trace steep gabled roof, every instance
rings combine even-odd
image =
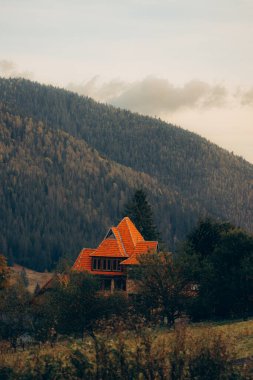
[[[86,248],[84,248],[80,253],[75,262],[73,266],[73,269],[78,270],[82,270],[84,269],[90,271],[91,269],[91,262],[92,260],[90,255],[94,252],[94,249]]]
[[[138,241],[136,245],[134,250],[134,254],[137,255],[150,252],[150,253],[154,253],[157,249],[158,245],[158,242],[156,241]]]
[[[128,217],[124,217],[117,227],[110,228],[104,239],[100,244],[97,249],[90,249],[86,248],[81,251],[72,269],[81,270],[87,270],[97,274],[101,273],[96,270],[92,271],[92,257],[113,258],[122,259],[122,264],[127,265],[133,265],[138,264],[138,260],[137,256],[144,253],[155,252],[157,249],[158,242],[146,241]],[[106,271],[103,271],[102,274],[106,274]],[[120,272],[116,273],[120,275]]]
[[[146,254],[151,253],[151,254],[157,251],[158,242],[154,241],[140,241],[138,242],[137,242],[134,252],[130,257],[125,260],[121,262],[121,265],[135,265],[139,264],[138,256],[142,254]]]
[[[118,228],[112,227],[109,231],[105,238],[101,243],[97,249],[92,252],[90,256],[95,257],[113,257],[117,258],[120,257],[125,258],[123,257],[128,257],[128,255],[122,243],[121,237],[117,229]]]
[[[118,224],[117,229],[118,230],[120,235],[126,251],[129,257],[133,253],[136,245],[138,241],[144,241],[144,239],[140,233],[132,222],[128,217],[124,217],[121,222]]]
[[[121,265],[138,265],[139,263],[138,258],[137,260],[137,256],[136,254],[132,254],[131,257],[130,257],[125,260],[121,262]]]

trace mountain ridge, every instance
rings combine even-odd
[[[206,215],[227,220],[253,231],[253,166],[245,160],[232,154],[203,138],[193,133],[159,120],[98,103],[89,98],[82,97],[68,91],[20,79],[0,79],[0,103],[2,103],[2,113],[10,113],[12,121],[10,125],[14,138],[17,130],[15,118],[19,118],[29,124],[29,117],[35,126],[37,138],[39,138],[38,128],[43,128],[54,136],[60,133],[61,138],[66,134],[66,139],[79,149],[82,141],[84,150],[90,149],[90,156],[97,154],[106,166],[111,165],[119,174],[116,182],[124,183],[120,191],[124,193],[125,202],[137,186],[144,187],[152,204],[157,224],[168,247],[174,249],[176,241],[181,240],[200,216]],[[115,219],[119,218],[123,202],[117,193],[111,203],[120,203],[120,207],[113,206],[113,211],[109,212],[104,200],[99,207],[103,210],[108,223],[115,223]],[[108,188],[112,185],[106,179],[107,172],[104,168],[100,174],[103,180],[98,189]],[[57,171],[57,177],[68,167],[66,163],[57,166],[53,161],[53,171]],[[90,222],[100,238],[99,228],[91,217]],[[66,146],[61,150],[66,156]],[[87,187],[84,177],[82,187]],[[46,146],[41,154],[45,154]],[[121,182],[123,174],[125,181]],[[5,148],[10,142],[6,142]],[[106,223],[102,222],[104,228]]]
[[[158,184],[157,180],[144,173],[139,173],[131,169],[103,158],[96,151],[81,140],[77,140],[63,131],[54,131],[40,123],[33,122],[31,118],[23,119],[0,109],[0,160],[1,166],[0,177],[1,181],[0,192],[0,212],[4,217],[0,219],[0,251],[5,253],[18,263],[42,270],[52,268],[61,256],[66,255],[74,258],[83,246],[96,246],[99,240],[103,238],[108,227],[121,217],[125,204],[136,187],[144,186],[153,204],[157,204],[156,217],[163,210],[170,215],[175,207],[178,214],[173,216],[174,233],[171,227],[167,226],[161,229],[167,241],[171,240],[172,245],[176,231],[180,236],[180,220],[184,215],[184,208],[187,208],[186,202],[175,193]],[[195,219],[193,211],[188,206],[188,215],[183,219]]]

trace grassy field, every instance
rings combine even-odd
[[[50,278],[51,278],[53,274],[48,272],[44,272],[42,273],[34,271],[30,269],[25,268],[26,273],[29,281],[28,290],[32,293],[34,292],[37,282],[41,288]],[[14,282],[18,275],[22,270],[22,266],[17,265],[15,264],[12,268],[11,266],[12,274],[12,278]]]
[[[237,359],[246,358],[253,358],[253,319],[246,321],[240,321],[217,323],[205,323],[191,324],[186,327],[187,334],[189,338],[198,339],[204,339],[216,334],[220,334],[228,341],[232,348]],[[81,348],[87,345],[87,341],[82,342],[81,339],[66,339],[62,337],[58,342],[55,347],[51,348],[48,342],[40,347],[41,352],[53,352],[66,350],[73,345],[77,346]],[[153,330],[152,329],[153,341],[159,341],[164,338],[169,341],[172,341],[174,337],[175,331],[160,327]],[[129,331],[127,340],[131,346],[135,343],[131,336],[131,332]],[[24,353],[18,352],[16,354],[8,353],[8,357],[15,356],[24,355]],[[113,342],[113,335],[110,337]]]
[[[156,366],[156,363],[165,363],[165,368],[169,368],[163,360],[165,358],[169,358],[172,351],[177,352],[176,361],[182,357],[186,360],[197,352],[202,352],[202,348],[209,347],[214,347],[213,352],[219,347],[220,352],[226,356],[229,352],[228,360],[241,373],[247,374],[246,380],[251,379],[253,367],[253,320],[241,321],[218,323],[212,323],[194,324],[187,326],[178,326],[175,331],[164,328],[144,329],[144,336],[140,330],[137,336],[131,331],[122,331],[118,333],[104,330],[97,335],[98,341],[103,342],[100,346],[100,351],[95,351],[94,341],[88,337],[81,342],[81,339],[61,338],[53,348],[49,343],[39,346],[30,347],[24,351],[19,350],[15,353],[10,352],[0,352],[0,362],[3,367],[12,368],[21,372],[28,368],[28,371],[45,371],[48,365],[56,369],[55,364],[61,373],[72,364],[73,353],[77,352],[76,358],[80,358],[80,354],[86,358],[78,368],[86,363],[86,359],[90,363],[99,363],[95,360],[99,360],[102,367],[107,366],[113,352],[118,351],[116,356],[122,352],[129,359],[129,353],[132,352],[134,361],[138,360],[141,356],[141,362],[146,369],[146,365]],[[225,345],[213,346],[209,345],[220,335],[222,336],[222,341]],[[176,345],[181,339],[183,335],[184,346]],[[122,342],[125,348],[121,352]],[[59,379],[66,379],[64,374]],[[173,351],[175,346],[177,351]],[[111,352],[108,357],[107,352]]]
[[[210,330],[210,332],[214,331],[223,333],[227,338],[231,340],[231,343],[234,347],[237,358],[241,358],[252,357],[253,359],[253,319],[247,321],[227,322],[220,323],[200,324],[194,325],[190,328],[198,334],[200,334],[206,330]]]

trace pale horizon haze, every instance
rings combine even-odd
[[[0,77],[15,77],[19,76],[43,83],[65,88],[91,97],[96,100],[147,115],[157,117],[198,134],[253,163],[253,0],[247,0],[99,0],[43,0],[0,0]]]

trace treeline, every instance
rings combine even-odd
[[[62,344],[60,356],[48,355],[35,357],[23,356],[27,360],[19,369],[7,364],[4,369],[10,378],[33,379],[35,375],[47,378],[66,378],[67,374],[71,378],[104,379],[138,379],[140,375],[148,379],[169,379],[173,380],[249,379],[252,373],[245,376],[234,367],[229,343],[224,341],[217,335],[210,337],[210,331],[200,338],[191,336],[184,326],[187,320],[194,321],[216,320],[239,318],[246,319],[253,316],[253,236],[227,223],[215,222],[207,219],[200,222],[184,242],[176,256],[168,253],[150,254],[140,257],[141,264],[133,269],[130,275],[138,290],[134,296],[128,298],[121,292],[108,295],[100,293],[98,279],[87,273],[70,272],[66,267],[64,273],[55,275],[49,286],[45,287],[32,296],[28,293],[22,279],[14,284],[9,281],[10,271],[3,257],[0,257],[0,335],[2,341],[9,342],[13,351],[25,349],[25,337],[29,336],[32,345],[47,341],[54,347],[58,339],[69,341],[73,338],[81,338],[84,342],[83,348],[76,348],[67,352]],[[158,326],[175,328],[175,334],[157,338]],[[179,320],[182,327],[178,328]]]
[[[17,302],[24,305],[29,297],[26,291],[23,276],[18,285],[9,283],[9,270],[3,258],[0,261],[0,283],[2,319],[1,334],[8,334],[11,330],[15,337],[15,324],[19,330],[28,321],[32,322],[29,328],[42,340],[46,340],[49,329],[53,327],[61,334],[71,334],[82,337],[85,331],[92,331],[97,320],[108,318],[113,314],[125,316],[129,313],[138,315],[155,324],[167,324],[172,327],[176,319],[187,315],[192,321],[242,318],[246,319],[253,314],[253,236],[229,224],[205,220],[200,222],[194,231],[190,234],[177,254],[161,253],[142,255],[139,258],[141,264],[133,267],[128,274],[128,278],[135,282],[136,291],[134,297],[125,298],[124,292],[117,292],[110,297],[98,291],[100,287],[98,279],[90,274],[72,271],[65,265],[63,272],[55,275],[49,286],[42,288],[27,309],[28,314],[32,312],[33,317],[25,317],[25,312],[20,313],[18,306],[14,307],[11,301],[17,298]],[[16,297],[19,288],[28,296]],[[10,310],[10,317],[6,318],[7,310]],[[13,319],[11,312],[12,308],[15,315]]]
[[[8,257],[10,263],[16,262],[20,264],[40,271],[49,270],[55,267],[60,257],[67,256],[74,261],[82,247],[95,247],[104,237],[109,227],[120,220],[126,203],[136,187],[145,187],[152,205],[156,205],[154,209],[157,222],[158,216],[162,216],[159,225],[163,239],[169,246],[174,246],[176,238],[181,238],[197,218],[193,209],[187,206],[185,202],[179,195],[163,186],[151,177],[103,158],[83,141],[75,138],[60,130],[56,131],[44,126],[41,122],[37,123],[30,118],[23,118],[8,113],[3,107],[0,112],[0,251]],[[166,215],[168,219],[168,224],[161,224]]]
[[[243,160],[192,133],[161,121],[97,103],[91,99],[82,97],[67,91],[21,79],[0,79],[0,101],[1,105],[0,130],[0,251],[6,254],[9,259],[38,270],[52,269],[60,257],[66,255],[74,258],[83,246],[96,246],[101,240],[107,229],[118,222],[126,203],[136,188],[144,188],[152,205],[155,222],[167,249],[175,250],[177,243],[183,239],[200,218],[207,215],[224,220],[230,220],[252,232],[253,211],[252,207],[253,193],[253,166]]]

